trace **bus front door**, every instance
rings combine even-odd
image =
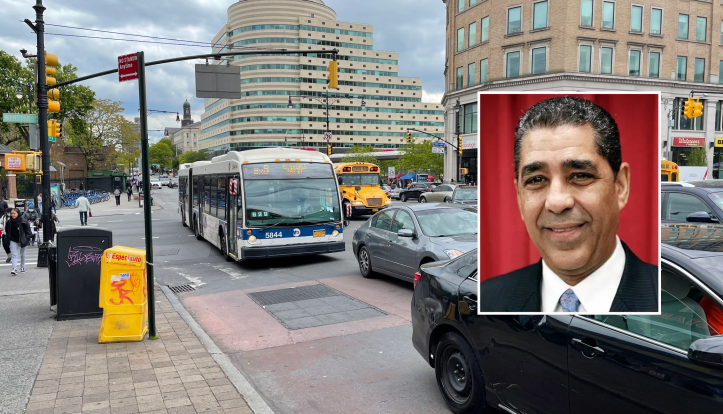
[[[227,230],[228,250],[232,255],[240,260],[237,244],[238,237],[237,230],[238,207],[237,206],[238,202],[241,198],[240,191],[240,183],[239,176],[232,176],[227,186],[228,190],[227,216],[228,220]]]

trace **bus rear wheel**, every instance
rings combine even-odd
[[[200,235],[200,231],[197,218],[195,218],[194,221],[194,230],[195,236],[197,240],[203,240],[203,238],[201,234]]]
[[[228,252],[228,248],[225,237],[223,233],[221,233],[220,236],[220,242],[222,255],[225,259],[227,261],[233,261],[231,257],[229,256]]]

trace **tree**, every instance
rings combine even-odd
[[[174,147],[170,139],[165,138],[149,147],[149,161],[154,164],[159,164],[162,169],[173,167],[173,162],[175,158]]]
[[[5,113],[29,113],[33,108],[29,108],[29,101],[27,95],[27,89],[23,86],[20,87],[24,95],[20,100],[16,96],[16,89],[22,84],[33,84],[33,75],[32,71],[22,66],[21,62],[11,55],[0,49],[0,84],[0,112]],[[0,144],[8,145],[14,142],[22,140],[28,141],[28,133],[26,128],[21,127],[21,124],[15,123],[0,123]]]
[[[707,153],[705,147],[693,147],[690,152],[687,161],[687,166],[708,166],[707,159]]]
[[[355,145],[345,154],[341,161],[342,163],[351,162],[364,162],[379,165],[379,161],[377,157],[373,154],[373,146]],[[365,154],[363,155],[351,155],[353,154]]]
[[[118,142],[116,144],[115,151],[109,155],[109,162],[116,165],[132,166],[140,156],[141,150],[139,143],[140,143],[140,134],[135,124],[125,119],[124,118],[120,128],[120,134]]]
[[[415,173],[430,172],[437,178],[442,173],[444,165],[443,154],[432,154],[432,140],[422,140],[416,143],[414,140],[410,143],[405,145],[404,149],[405,153],[400,159],[399,164],[401,169],[411,171]]]
[[[204,161],[208,160],[207,153],[204,151],[192,151],[188,152],[182,153],[179,159],[179,164],[191,163],[199,161]]]
[[[71,122],[68,141],[69,145],[77,146],[85,158],[88,170],[92,170],[100,163],[106,160],[106,147],[115,148],[122,145],[127,138],[123,133],[129,130],[123,128],[128,125],[128,121],[121,115],[124,110],[121,106],[122,102],[101,99],[93,101],[92,109],[86,113],[84,117],[76,123]]]

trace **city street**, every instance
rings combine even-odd
[[[225,261],[217,248],[205,241],[196,240],[189,228],[183,227],[177,209],[177,189],[154,190],[153,233],[156,284],[173,287],[187,284],[193,291],[177,293],[182,304],[248,380],[276,413],[334,413],[343,412],[408,413],[437,413],[448,412],[436,383],[433,371],[412,346],[410,318],[411,283],[390,278],[364,279],[351,252],[351,237],[365,219],[354,219],[345,231],[346,252],[337,254],[235,263]],[[111,199],[89,221],[89,225],[112,229],[114,245],[144,248],[142,212],[136,200],[128,204],[123,196],[123,205],[116,207]],[[76,210],[63,210],[58,213],[63,226],[74,226],[78,220]]]

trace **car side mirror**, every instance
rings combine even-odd
[[[398,236],[401,237],[413,238],[414,237],[414,233],[412,230],[408,229],[399,229],[397,233]]]
[[[706,366],[719,369],[723,368],[723,336],[714,336],[697,340],[690,345],[688,351],[688,358],[695,363]]]
[[[717,218],[712,217],[708,212],[702,211],[692,213],[686,217],[686,221],[689,222],[713,223],[717,223],[718,222]]]
[[[354,187],[356,191],[360,191],[361,189],[361,187],[360,186],[356,186]]]

